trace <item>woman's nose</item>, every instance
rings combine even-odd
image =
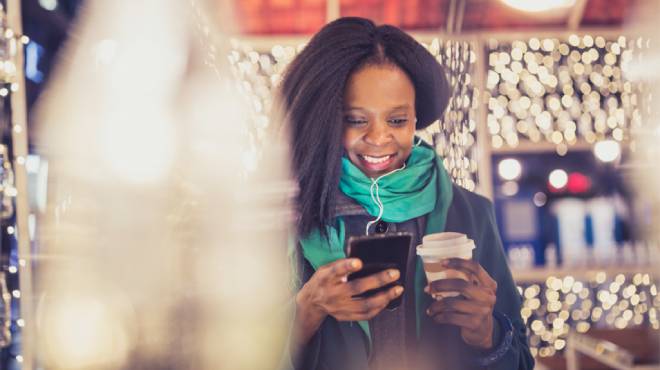
[[[387,143],[391,140],[391,136],[390,129],[386,122],[377,121],[370,125],[367,133],[365,136],[365,140],[370,144],[378,146],[383,145]]]

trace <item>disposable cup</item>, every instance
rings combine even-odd
[[[453,232],[443,232],[441,233],[436,233],[427,235],[423,237],[422,242],[425,248],[436,248],[441,247],[452,246],[462,244],[468,241],[467,235],[461,233]]]
[[[457,233],[441,233],[429,235],[429,239],[423,238],[423,244],[417,246],[417,253],[422,259],[426,276],[429,283],[441,279],[461,279],[469,281],[469,277],[464,273],[458,270],[446,268],[442,266],[442,260],[449,258],[453,258],[472,259],[472,252],[475,247],[473,240],[468,239],[466,235]],[[460,294],[457,292],[443,292],[433,294],[435,299],[441,299],[447,297],[453,297]],[[452,234],[450,235],[441,235],[443,234]]]

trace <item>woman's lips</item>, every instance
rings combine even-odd
[[[376,156],[362,155],[358,156],[363,167],[369,171],[374,172],[381,171],[386,169],[390,167],[395,158],[395,155]]]

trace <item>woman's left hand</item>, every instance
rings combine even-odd
[[[436,323],[452,324],[460,327],[463,340],[469,345],[489,350],[493,345],[492,341],[493,329],[493,311],[496,300],[497,283],[476,261],[457,258],[452,258],[442,261],[445,268],[462,272],[468,277],[469,281],[461,279],[442,279],[434,281],[424,290],[428,293],[433,294],[444,292],[457,292],[461,295],[454,297],[446,297],[434,302],[426,312],[433,318]]]

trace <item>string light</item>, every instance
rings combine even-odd
[[[616,40],[607,40],[601,36],[573,34],[563,41],[555,38],[519,40],[509,43],[489,42],[486,100],[488,104],[488,126],[494,149],[505,145],[515,147],[522,141],[540,142],[545,141],[555,145],[560,155],[566,155],[569,146],[576,144],[581,139],[591,143],[612,138],[620,142],[629,137],[629,131],[641,123],[640,101],[643,91],[642,85],[625,79],[623,72],[632,58],[633,52],[646,48],[644,40],[629,43],[623,35]],[[518,120],[515,125],[508,124],[513,119]]]
[[[529,341],[532,352],[543,358],[565,350],[567,336],[571,329],[583,334],[593,327],[607,327],[621,329],[632,327],[649,326],[655,328],[660,327],[658,319],[658,309],[660,309],[660,298],[648,303],[650,297],[657,298],[657,286],[648,274],[636,273],[628,275],[620,274],[609,276],[604,271],[600,271],[587,280],[581,280],[569,275],[562,278],[551,276],[547,278],[544,284],[531,283],[518,287],[522,294],[523,299],[521,315],[529,330]]]

